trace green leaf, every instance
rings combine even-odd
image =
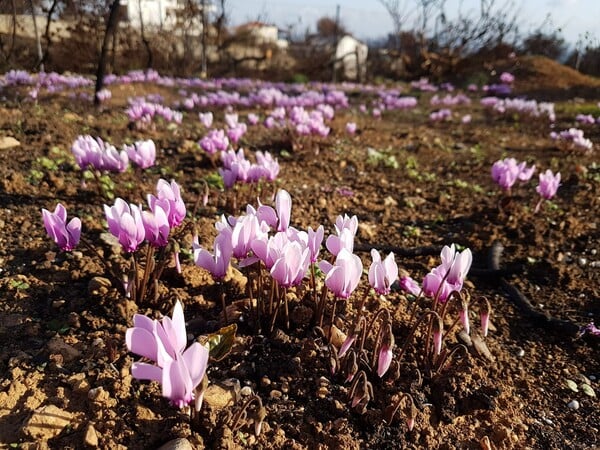
[[[209,354],[212,359],[219,361],[229,354],[235,341],[235,334],[237,330],[237,324],[233,324],[222,328],[217,332],[200,338],[200,342],[204,345],[209,344]]]

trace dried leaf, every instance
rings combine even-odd
[[[574,392],[579,392],[577,385],[573,380],[567,379],[565,381],[567,387]]]
[[[222,328],[217,332],[200,338],[200,341],[204,346],[207,342],[209,346],[209,354],[212,359],[216,361],[219,361],[229,354],[235,341],[235,334],[237,330],[237,324],[233,324]]]
[[[586,384],[581,384],[580,387],[583,392],[590,397],[596,397],[595,391],[593,389],[590,385]]]

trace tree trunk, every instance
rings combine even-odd
[[[120,2],[120,0],[114,0],[110,8],[109,16],[104,37],[96,73],[96,80],[94,98],[94,104],[99,106],[100,100],[97,94],[103,88],[110,40],[110,37],[115,33],[118,22],[118,17]]]
[[[153,62],[153,55],[151,47],[149,42],[145,34],[144,22],[143,20],[141,0],[138,0],[139,10],[140,30],[142,42],[146,50],[147,54],[146,71],[152,68]]]
[[[49,61],[49,56],[50,48],[52,44],[50,33],[50,29],[52,21],[52,16],[54,13],[58,4],[58,0],[53,0],[53,1],[48,11],[45,30],[46,50],[43,55],[42,64],[43,64]]]
[[[36,66],[42,72],[44,72],[43,58],[44,60],[40,37],[38,30],[36,17],[34,9],[33,0],[29,0],[30,10],[33,24],[34,32],[36,43],[36,48],[38,59]]]

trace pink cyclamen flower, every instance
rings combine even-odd
[[[548,200],[554,197],[560,184],[561,176],[559,171],[555,176],[552,171],[549,169],[539,175],[539,184],[536,188],[536,190],[544,199]]]
[[[127,204],[122,198],[117,198],[113,206],[104,205],[104,209],[110,232],[116,237],[123,248],[125,252],[134,252],[145,239],[146,233],[143,221],[140,207],[133,204]]]
[[[415,296],[419,295],[421,291],[421,287],[415,280],[408,276],[404,276],[400,278],[399,283],[400,287],[405,291]]]
[[[371,286],[378,294],[383,295],[389,294],[391,286],[398,278],[398,267],[395,261],[393,252],[391,253],[382,261],[379,252],[375,249],[371,249],[371,255],[373,260],[369,270],[368,278]]]
[[[129,146],[125,145],[124,148],[130,160],[142,169],[149,168],[155,164],[156,154],[156,148],[155,144],[152,140],[136,141],[134,144]]]
[[[226,229],[222,232],[214,239],[213,254],[204,249],[199,245],[197,236],[194,237],[193,246],[194,261],[196,265],[209,271],[214,278],[221,281],[227,273],[230,263],[231,257],[233,252],[231,244],[231,231]]]
[[[514,82],[515,78],[512,74],[507,72],[503,72],[500,76],[500,81],[503,83],[507,84],[511,84]]]
[[[301,243],[297,241],[291,241],[283,249],[282,254],[273,265],[270,271],[271,275],[281,286],[285,288],[297,285],[301,283],[310,263],[310,250],[305,246],[303,247]]]
[[[162,395],[170,400],[172,404],[180,408],[189,405],[194,399],[194,391],[205,376],[209,354],[208,348],[196,342],[186,349],[187,337],[183,310],[179,301],[177,301],[171,318],[165,316],[160,322],[138,314],[134,315],[134,327],[126,330],[126,343],[129,351],[149,359],[156,364],[136,362],[132,365],[132,376],[137,379],[158,381],[162,386]]]
[[[199,113],[199,119],[201,123],[202,123],[204,127],[209,128],[212,126],[213,120],[213,114],[212,112],[208,112],[206,113]]]
[[[148,195],[148,202],[150,209],[154,211],[155,205],[158,204],[162,207],[167,214],[170,227],[173,228],[181,224],[186,215],[186,208],[182,198],[179,186],[173,179],[170,183],[163,179],[159,179],[156,189],[157,196],[152,195]]]
[[[357,127],[356,123],[354,122],[348,122],[346,125],[346,132],[349,134],[355,134]]]
[[[78,245],[81,233],[81,222],[79,218],[74,217],[67,224],[67,212],[65,207],[59,203],[55,208],[54,213],[42,208],[43,222],[47,233],[63,251],[70,251]]]
[[[497,184],[503,189],[509,191],[518,178],[520,171],[517,162],[514,158],[505,158],[504,160],[500,160],[495,162],[492,167],[491,172],[492,177]]]
[[[324,236],[324,228],[321,224],[315,231],[310,226],[308,229],[308,246],[310,250],[311,254],[311,263],[315,263],[318,258],[320,251],[321,246]]]
[[[145,230],[145,236],[147,241],[152,245],[156,247],[164,247],[168,244],[168,240],[170,229],[167,214],[159,204],[155,204],[153,211],[142,211],[142,220]]]
[[[336,258],[334,265],[332,265],[327,261],[320,261],[319,268],[326,274],[325,283],[329,290],[331,290],[336,297],[344,299],[349,298],[352,293],[356,288],[360,280],[362,273],[363,266],[359,257],[353,254],[345,248],[342,248]]]
[[[393,333],[391,328],[391,324],[388,323],[385,330],[381,347],[379,352],[378,359],[378,367],[377,372],[380,379],[386,373],[390,366],[393,356],[392,350],[394,346],[394,338]]]

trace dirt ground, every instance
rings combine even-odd
[[[47,237],[42,224],[41,208],[53,209],[58,200],[83,220],[83,233],[107,260],[123,260],[106,239],[102,207],[108,200],[91,179],[82,187],[81,175],[69,152],[72,141],[80,134],[99,136],[115,144],[142,138],[155,140],[159,150],[156,168],[113,175],[113,195],[141,203],[160,177],[178,181],[190,214],[216,168],[195,142],[204,135],[195,112],[186,112],[180,127],[160,123],[143,131],[129,127],[124,111],[127,96],[156,93],[175,99],[178,89],[139,84],[110,87],[114,97],[99,110],[62,94],[40,95],[37,103],[22,100],[25,91],[10,91],[0,106],[0,137],[13,136],[21,145],[0,151],[0,448],[158,448],[178,438],[185,438],[194,448],[331,449],[437,448],[442,449],[591,449],[600,445],[600,346],[597,337],[577,338],[577,328],[600,318],[600,169],[597,149],[591,154],[561,150],[549,137],[548,123],[523,116],[492,117],[483,111],[475,94],[472,105],[457,107],[451,121],[430,123],[429,94],[419,94],[419,106],[413,110],[385,112],[380,120],[357,110],[365,95],[349,92],[350,108],[337,110],[328,138],[291,138],[288,133],[251,126],[241,143],[250,156],[256,150],[268,150],[278,157],[282,169],[276,185],[289,191],[293,200],[291,224],[300,228],[322,224],[330,234],[337,214],[357,215],[360,224],[355,247],[368,269],[370,247],[395,251],[398,265],[419,281],[439,260],[439,248],[452,242],[472,249],[475,258],[467,286],[473,299],[486,295],[493,307],[491,330],[483,345],[470,347],[439,373],[418,375],[420,345],[412,346],[401,365],[398,379],[372,377],[374,396],[363,415],[351,407],[344,375],[331,373],[326,339],[314,330],[314,306],[310,299],[290,297],[291,326],[279,321],[273,332],[256,333],[245,308],[251,303],[239,273],[224,284],[232,320],[238,323],[235,345],[229,355],[209,366],[210,389],[198,417],[191,418],[161,397],[159,385],[132,379],[130,365],[139,358],[127,352],[124,336],[134,311],[157,317],[170,313],[176,298],[183,302],[190,335],[213,333],[223,324],[218,290],[209,275],[184,256],[182,275],[168,266],[161,281],[159,306],[133,305],[112,286],[98,257],[81,246],[71,253],[61,253]],[[563,174],[557,196],[535,215],[537,174],[507,201],[489,176],[493,161],[509,156]],[[391,312],[397,351],[409,333],[410,300],[396,289],[383,299],[370,294],[365,307],[369,315],[383,307]],[[231,195],[211,189],[208,205],[194,215],[201,242],[210,248],[216,219],[227,210]],[[562,83],[555,130],[570,128],[578,111],[600,115],[597,98],[572,98]],[[418,412],[414,429],[409,432],[402,415],[387,425],[383,411],[400,391],[412,393]],[[268,413],[258,437],[251,426],[233,423],[249,392],[259,395]],[[346,333],[366,288],[364,279],[336,323]],[[488,255],[495,242],[502,243],[501,267],[507,271],[489,273]],[[507,284],[517,288],[532,304],[526,308],[506,290]],[[255,192],[238,193],[239,211],[248,203],[256,205]],[[600,125],[586,127],[586,137],[600,145]],[[520,81],[526,90],[535,85],[535,73]],[[356,136],[344,132],[347,121],[358,123]],[[419,256],[404,256],[421,247],[434,247]],[[223,110],[215,110],[217,126],[223,126]],[[182,235],[182,247],[190,248],[191,234]],[[472,114],[471,123],[460,123],[462,114]],[[449,336],[447,346],[457,346],[456,336]],[[237,109],[242,119],[251,111]]]

